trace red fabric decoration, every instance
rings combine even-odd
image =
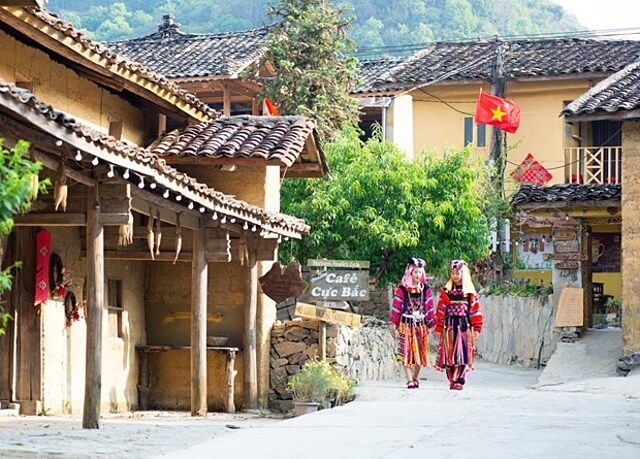
[[[41,229],[36,234],[36,261],[35,284],[35,292],[34,305],[37,306],[41,304],[45,305],[49,295],[49,269],[51,250],[50,251],[51,239],[50,233],[45,229]]]
[[[495,96],[480,92],[477,104],[475,119],[476,124],[488,124],[510,133],[515,133],[519,126],[520,122],[520,109],[514,102]]]
[[[540,186],[551,180],[553,176],[548,171],[548,170],[537,161],[535,159],[531,153],[529,153],[519,166],[509,174],[519,183],[526,183]]]

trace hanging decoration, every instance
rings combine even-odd
[[[155,239],[155,255],[159,257],[160,251],[160,247],[162,236],[162,234],[160,212],[161,211],[157,210],[156,228]]]
[[[52,296],[63,298],[66,293],[66,287],[70,282],[68,274],[60,256],[53,252],[50,257],[49,266],[49,285]]]
[[[37,199],[39,190],[39,176],[37,173],[31,175],[30,183],[31,195],[32,199],[35,200]],[[36,162],[35,155],[32,150],[30,160],[35,163]]]
[[[65,161],[65,157],[63,156],[58,170],[58,174],[55,180],[54,192],[54,196],[55,210],[57,211],[61,205],[63,212],[66,212],[67,202],[68,187],[66,183],[66,177],[64,161]]]
[[[134,223],[133,214],[129,213],[128,223],[120,225],[118,231],[118,246],[127,246],[132,244],[133,242]]]
[[[150,251],[152,261],[155,259],[154,254],[154,221],[153,212],[150,207],[148,220],[147,225],[147,245]]]
[[[181,226],[180,221],[180,213],[178,213],[176,217],[177,222],[176,226],[175,235],[175,258],[174,256],[173,265],[177,262],[182,246]]]
[[[49,277],[50,253],[51,237],[49,232],[45,229],[40,229],[36,234],[36,261],[35,284],[34,306],[42,305],[46,305],[49,294]]]
[[[64,298],[64,302],[66,321],[66,326],[71,328],[72,322],[80,320],[80,316],[79,309],[84,305],[84,301],[78,305],[75,294],[71,291],[66,293]]]

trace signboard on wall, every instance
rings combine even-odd
[[[592,233],[591,244],[592,272],[620,272],[621,260],[621,237],[620,233]]]
[[[528,233],[521,236],[517,239],[518,243],[516,252],[517,260],[517,269],[522,270],[552,270],[552,260],[547,257],[554,252],[553,241],[551,234],[533,233]]]

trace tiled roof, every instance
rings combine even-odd
[[[629,65],[622,70],[612,75],[599,83],[571,103],[563,110],[563,114],[570,115],[579,115],[596,113],[600,112],[605,113],[612,113],[620,111],[635,110],[640,109],[640,60]]]
[[[44,8],[6,8],[10,13],[37,29],[30,17],[34,17],[44,22],[49,27],[62,33],[69,41],[58,41],[68,48],[77,52],[81,50],[90,52],[100,59],[91,59],[92,65],[98,62],[106,69],[113,73],[122,72],[122,74],[133,74],[156,85],[161,89],[205,115],[202,119],[214,119],[216,115],[215,111],[192,94],[181,88],[176,84],[142,64],[132,60],[111,50],[104,44],[94,41],[70,23]],[[42,28],[41,32],[47,34],[50,38],[55,36]]]
[[[128,168],[133,172],[156,182],[176,193],[190,198],[180,201],[186,207],[190,199],[212,212],[214,211],[248,221],[270,231],[288,235],[298,235],[307,234],[310,228],[304,221],[290,216],[265,210],[215,190],[170,166],[156,154],[144,148],[132,146],[111,136],[95,130],[77,121],[73,118],[36,99],[34,95],[26,90],[0,81],[0,111],[4,110],[15,111],[16,101],[21,105],[18,110],[23,111],[25,107],[42,121],[39,125],[44,126],[46,121],[51,121],[63,127],[67,134],[81,138],[99,148],[100,158],[105,162]],[[87,162],[87,167],[91,167]]]
[[[303,153],[307,139],[314,134],[315,121],[309,118],[296,116],[263,117],[245,116],[233,116],[231,117],[222,117],[211,123],[200,123],[188,126],[182,130],[175,130],[168,133],[149,146],[150,150],[169,161],[173,158],[187,158],[236,160],[249,159],[253,164],[258,161],[291,168]],[[323,153],[319,151],[321,166],[326,169]]]
[[[249,65],[257,61],[267,48],[268,27],[240,32],[209,34],[185,34],[173,27],[161,28],[162,30],[144,37],[108,43],[111,49],[145,65],[168,78],[186,78],[220,76],[236,76]]]
[[[509,79],[535,77],[558,77],[585,74],[609,74],[617,71],[640,57],[640,41],[624,40],[604,40],[569,38],[554,38],[535,40],[482,40],[471,42],[436,42],[409,57],[393,61],[385,61],[385,65],[376,73],[376,61],[362,61],[361,84],[355,89],[353,93],[378,93],[393,90],[408,90],[424,84],[445,81],[458,81],[467,80],[490,81],[494,70],[497,54],[497,43],[499,43],[504,76]]]
[[[531,185],[522,185],[519,191],[512,197],[512,204],[517,207],[528,204],[545,204],[552,205],[567,202],[582,202],[587,203],[595,201],[621,201],[621,184],[590,184],[586,185],[576,184],[560,184],[548,187],[544,187]]]

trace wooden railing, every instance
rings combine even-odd
[[[613,147],[573,147],[565,148],[565,183],[598,184],[621,183],[622,175],[622,147],[617,146]]]

